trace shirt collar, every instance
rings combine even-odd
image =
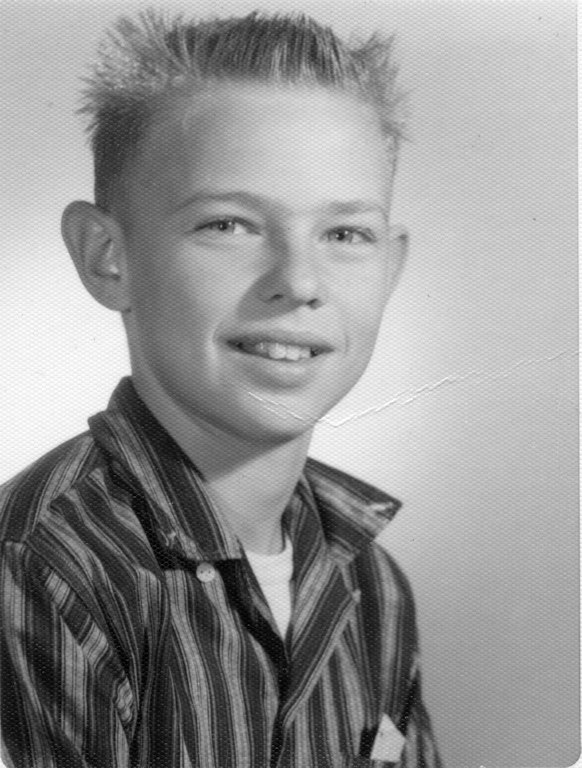
[[[124,378],[113,394],[107,409],[88,420],[94,438],[101,449],[108,457],[116,482],[124,487],[135,497],[147,497],[149,503],[141,513],[148,518],[141,521],[155,539],[156,548],[182,558],[197,560],[239,559],[242,555],[240,542],[210,498],[201,473],[139,398],[130,379]],[[339,559],[349,559],[380,533],[397,511],[400,503],[378,489],[313,459],[308,459],[290,505],[296,513],[299,501],[306,512],[310,510],[316,517],[332,553]]]
[[[380,534],[395,515],[401,505],[399,501],[373,486],[314,459],[308,458],[303,475],[298,486],[298,491],[312,508],[317,509],[324,536],[333,554],[340,560],[349,560]]]

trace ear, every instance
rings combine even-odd
[[[407,259],[409,239],[408,231],[402,226],[398,225],[390,228],[388,260],[389,266],[386,286],[388,299],[397,284]]]
[[[88,202],[76,201],[67,206],[62,216],[61,229],[63,238],[84,286],[95,299],[107,308],[123,312],[129,310],[129,298],[127,268],[123,232],[117,221],[111,216]]]

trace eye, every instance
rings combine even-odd
[[[205,231],[222,234],[231,235],[239,235],[253,233],[253,228],[249,223],[237,218],[222,218],[207,222],[197,227],[195,231]]]
[[[367,229],[363,229],[355,227],[336,227],[326,233],[327,239],[331,242],[352,245],[352,244],[369,243],[374,242],[374,237],[371,231]]]

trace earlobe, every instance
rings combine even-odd
[[[67,206],[62,217],[61,228],[62,236],[80,277],[85,287],[97,301],[108,308],[123,312],[129,309],[124,239],[120,225],[109,215],[90,203],[82,201],[75,201]]]

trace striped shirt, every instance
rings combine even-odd
[[[14,768],[191,768],[334,768],[395,766],[437,768],[440,764],[421,697],[413,600],[405,576],[374,539],[400,506],[394,499],[364,483],[310,459],[285,512],[283,525],[293,544],[292,618],[284,643],[240,543],[210,501],[198,471],[137,396],[129,378],[118,386],[107,410],[89,419],[89,431],[54,450],[0,490],[3,759]],[[397,726],[397,742],[383,751],[381,722]]]

